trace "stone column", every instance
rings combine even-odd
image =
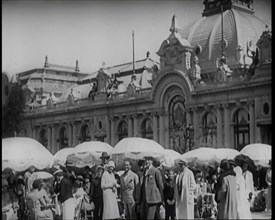
[[[36,127],[34,126],[32,130],[32,138],[35,139],[36,139]]]
[[[73,137],[72,142],[72,147],[75,147],[78,143],[78,142],[77,138],[78,140],[77,135],[77,126],[76,122],[71,123],[73,124],[73,132],[72,139]]]
[[[222,131],[222,112],[220,106],[220,104],[217,104],[215,107],[217,114],[217,146],[218,148],[222,147],[223,143],[222,136],[223,129]]]
[[[157,142],[159,141],[159,132],[158,121],[158,117],[156,112],[153,112],[152,116],[153,118],[153,140]]]
[[[69,147],[73,147],[73,140],[72,142],[73,137],[72,124],[71,126],[72,122],[69,122],[68,125],[68,145]]]
[[[231,142],[230,139],[230,119],[229,104],[223,104],[224,116],[224,146],[225,148],[229,148],[231,147],[230,142]]]
[[[131,115],[129,115],[125,118],[127,118],[128,124],[128,137],[133,137],[133,121],[131,120],[133,120]]]
[[[111,128],[110,121],[107,115],[105,119],[106,127],[106,142],[111,145]]]
[[[166,143],[162,146],[166,149],[169,149],[170,148],[169,144],[170,140],[169,135],[169,114],[167,111],[164,116],[165,124],[165,129],[164,127],[165,131],[165,138],[164,143]]]
[[[111,120],[111,146],[115,146],[116,142],[115,137],[116,139],[116,128],[115,124],[116,126],[115,122],[115,118],[113,117]]]
[[[57,137],[55,125],[53,124],[52,123],[51,130],[52,133],[51,138],[51,151],[53,154],[57,152],[58,150],[56,146],[56,137]]]
[[[138,114],[135,114],[134,117],[134,137],[139,137],[139,133],[138,118]]]
[[[250,122],[249,122],[250,138],[250,143],[252,143],[250,144],[255,143],[255,115],[254,100],[249,100],[248,102],[249,108]]]
[[[194,143],[193,148],[196,148],[198,144],[198,139],[200,130],[199,129],[200,124],[199,121],[198,107],[194,106],[196,107],[192,107],[193,116],[193,120],[194,134]]]
[[[47,144],[47,148],[52,154],[51,147],[51,135],[52,137],[51,129],[49,125],[47,125],[47,142],[48,140]]]
[[[159,113],[159,144],[163,146],[164,146],[165,142],[165,126],[164,128],[165,124],[165,113],[166,112],[162,111],[160,112]]]

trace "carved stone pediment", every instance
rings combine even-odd
[[[272,61],[272,56],[271,52],[272,44],[272,35],[271,31],[267,30],[263,32],[260,38],[257,42],[257,44],[256,44],[259,49],[259,62],[260,64],[269,63]]]

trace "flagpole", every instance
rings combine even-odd
[[[132,32],[132,37],[133,51],[133,74],[135,74],[135,59],[134,46],[134,29]]]
[[[224,49],[224,45],[223,30],[223,0],[221,2],[221,36],[222,40],[220,41],[222,41],[221,45],[222,57],[224,54],[223,55]]]

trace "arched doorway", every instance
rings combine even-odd
[[[88,126],[88,124],[87,126],[86,124],[81,127],[81,128],[79,140],[80,143],[87,141],[91,141],[91,137],[90,130]]]
[[[48,144],[48,141],[47,132],[45,128],[44,128],[40,131],[39,136],[39,141],[43,146],[47,148]]]
[[[182,154],[183,153],[187,151],[187,147],[186,128],[186,117],[185,100],[183,96],[177,95],[170,101],[169,106],[169,142],[170,148]]]
[[[239,151],[245,146],[249,144],[250,140],[249,119],[250,120],[249,114],[247,111],[243,109],[240,109],[235,113],[234,118],[234,143],[235,149],[239,150]]]
[[[128,124],[124,121],[123,121],[119,123],[118,128],[118,135],[119,141],[123,139],[124,138],[128,137]]]
[[[153,136],[152,123],[151,119],[147,118],[149,119],[145,119],[142,124],[141,129],[142,137],[145,138],[149,139],[153,139]]]
[[[60,130],[59,135],[59,149],[62,149],[68,147],[68,136],[66,127],[62,127]]]

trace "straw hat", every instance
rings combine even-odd
[[[102,156],[100,157],[101,159],[104,158],[109,159],[110,157],[107,152],[102,152]]]
[[[182,164],[186,166],[188,165],[188,162],[186,158],[181,158],[183,159],[180,159],[178,163],[179,165]]]
[[[114,167],[115,169],[115,165],[114,161],[109,161],[108,163],[108,167]]]

